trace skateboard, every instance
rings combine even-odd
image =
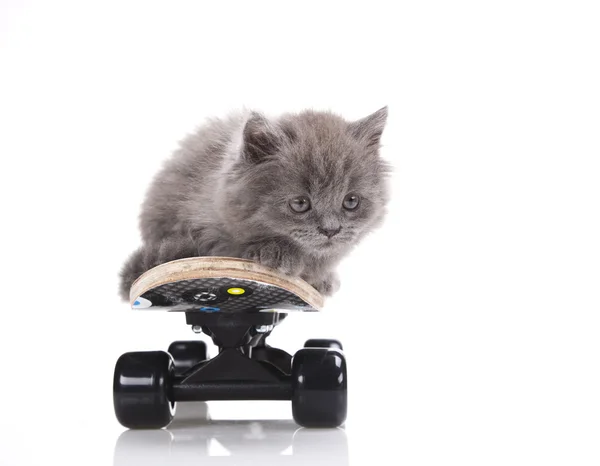
[[[168,262],[147,271],[132,284],[130,291],[130,303],[133,310],[140,312],[158,310],[183,313],[194,333],[206,333],[218,348],[218,355],[209,359],[206,343],[200,340],[174,341],[166,351],[131,352],[123,354],[116,363],[113,382],[113,397],[116,417],[123,426],[133,429],[146,429],[167,427],[173,419],[177,403],[189,401],[233,400],[291,400],[293,419],[302,427],[338,427],[345,422],[347,410],[347,366],[341,343],[337,340],[311,339],[292,356],[284,351],[267,345],[265,340],[290,312],[318,312],[324,307],[324,297],[302,279],[284,275],[252,261],[225,257],[195,257]]]

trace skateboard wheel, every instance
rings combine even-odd
[[[347,412],[347,367],[344,355],[339,349],[327,348],[305,348],[298,351],[295,355],[292,362],[292,408],[294,420],[303,427],[338,427],[345,421]]]
[[[168,349],[168,353],[172,356],[176,373],[181,374],[199,363],[208,359],[207,352],[207,347],[205,341],[195,340],[189,341],[176,341],[171,344]]]
[[[332,339],[310,339],[305,342],[304,347],[307,348],[325,348],[338,349],[343,351],[343,347],[340,341]]]
[[[123,354],[116,363],[113,382],[113,397],[115,413],[118,420],[123,426],[133,429],[161,428],[167,426],[173,419],[176,404],[169,399],[169,392],[174,370],[172,358],[168,353],[161,351],[155,352],[133,352]]]

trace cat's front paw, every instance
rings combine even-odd
[[[298,276],[302,268],[302,264],[292,247],[276,243],[266,243],[262,244],[253,245],[246,249],[242,255],[242,257],[259,263],[265,266],[276,270],[281,273],[292,276]]]
[[[340,281],[337,275],[332,273],[321,279],[313,280],[309,280],[309,284],[315,288],[318,292],[325,296],[331,296],[339,290],[340,286]]]

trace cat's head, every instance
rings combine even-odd
[[[254,228],[259,227],[266,237],[282,235],[291,239],[302,249],[316,255],[330,255],[354,245],[366,234],[382,222],[388,197],[387,176],[391,168],[379,155],[380,140],[387,118],[387,106],[361,120],[350,122],[332,113],[311,111],[286,115],[272,122],[259,113],[252,113],[245,123],[239,161],[233,172],[238,181],[237,188],[231,194],[229,206],[238,206],[237,218],[242,219]]]

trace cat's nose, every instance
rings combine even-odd
[[[325,229],[321,227],[318,227],[318,231],[322,234],[330,238],[334,236],[340,232],[341,228],[341,226],[336,229]]]

